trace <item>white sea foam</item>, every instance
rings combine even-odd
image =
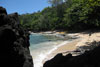
[[[57,46],[53,48],[47,53],[45,58],[58,48],[70,42],[68,41],[63,41],[65,42],[60,43],[62,44],[56,45]],[[51,59],[51,58],[50,57],[50,59]]]
[[[33,36],[32,36],[34,39],[31,40],[31,47],[30,46],[31,54],[33,58],[33,62],[34,62],[34,67],[43,67],[43,61],[47,56],[50,55],[53,51],[55,51],[58,47],[62,46],[68,43],[69,41],[61,41],[61,40],[58,40],[58,41],[45,41],[43,40],[43,42],[42,42],[39,39],[43,39],[43,37],[40,36],[40,34],[38,38],[38,35],[36,35],[34,36],[34,33]],[[37,43],[36,41],[33,40],[39,40],[40,41],[40,43]],[[35,39],[35,36],[37,36]],[[39,37],[41,37],[41,38],[39,38]],[[32,41],[34,41],[33,43]],[[35,44],[34,42],[36,42]]]
[[[34,67],[43,67],[43,63],[42,63],[45,58],[59,47],[64,45],[68,43],[68,41],[63,41],[65,42],[60,41],[63,43],[59,44],[61,42],[53,42],[43,43],[41,44],[46,44],[46,48],[44,45],[44,48],[42,48],[35,50],[31,51],[32,57],[33,55]],[[52,46],[47,46],[47,44],[50,45]],[[54,45],[51,45],[52,44]],[[58,44],[60,45],[57,45]],[[49,48],[48,49],[48,47],[49,47]]]

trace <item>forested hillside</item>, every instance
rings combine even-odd
[[[55,30],[84,30],[94,28],[99,28],[100,26],[100,0],[67,0],[63,2],[62,0],[49,0],[48,2],[52,4],[52,6],[51,7],[47,7],[45,8],[41,11],[35,12],[37,13],[28,14],[24,14],[19,16],[21,24],[24,28],[28,28],[29,30],[36,31],[40,31]]]

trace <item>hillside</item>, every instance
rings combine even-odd
[[[21,25],[25,28],[27,28],[32,31],[42,31],[59,30],[76,31],[80,31],[89,29],[98,28],[99,30],[100,24],[100,18],[99,20],[100,14],[100,9],[99,11],[100,7],[99,0],[66,0],[68,1],[53,6],[44,8],[42,11],[40,11],[30,14],[24,14],[19,16]]]

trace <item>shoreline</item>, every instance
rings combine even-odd
[[[53,52],[62,46],[64,46],[65,44],[68,44],[74,41],[75,40],[77,39],[77,37],[76,38],[74,36],[69,36],[68,34],[64,34],[65,36],[62,35],[61,33],[54,33],[55,34],[31,33],[31,34],[40,34],[40,35],[44,35],[44,36],[53,36],[53,37],[58,37],[62,39],[64,39],[65,38],[65,40],[62,40],[62,42],[60,42],[57,44],[57,46],[54,47],[51,49],[46,54],[42,56],[42,54],[40,54],[42,56],[41,60],[39,60],[39,64],[38,65],[39,65],[39,67],[42,67],[43,63],[45,59],[47,61],[46,59],[48,57],[48,60],[50,57],[51,56],[51,58],[56,55],[53,54]],[[72,37],[74,37],[73,39]],[[62,38],[62,37],[64,37]],[[69,38],[69,37],[71,37]],[[50,45],[50,44],[49,44]],[[49,56],[50,55],[50,56]],[[52,56],[51,55],[52,55]],[[37,66],[36,67],[37,67]]]
[[[43,64],[47,61],[51,59],[56,55],[59,53],[63,53],[69,51],[67,52],[73,51],[77,48],[75,47],[76,45],[81,39],[79,39],[81,38],[70,41],[65,41],[57,46],[56,49],[55,49],[48,53],[44,60],[42,62]]]
[[[100,41],[100,32],[96,32],[91,34],[91,36],[89,36],[89,31],[88,33],[84,32],[80,32],[82,33],[31,33],[33,34],[37,34],[48,35],[57,37],[61,36],[65,38],[68,36],[69,36],[73,39],[71,41],[67,40],[63,41],[62,43],[58,44],[59,45],[50,50],[42,60],[41,63],[42,61],[42,65],[47,61],[51,59],[58,54],[61,53],[64,55],[68,55],[67,54],[72,52],[76,50],[78,47],[83,46],[89,46],[87,44],[92,42],[95,41]],[[72,54],[74,56],[77,54]]]
[[[79,38],[72,41],[64,44],[58,47],[56,48],[58,49],[56,49],[49,54],[47,56],[43,61],[43,64],[47,61],[51,59],[58,54],[61,53],[64,55],[65,55],[71,52],[76,50],[78,48],[82,46],[88,46],[88,44],[94,41],[98,41],[96,42],[100,41],[100,32],[96,32],[91,34],[91,36],[89,36],[89,33],[82,32],[80,33],[69,33],[68,35],[72,37],[77,36],[75,37],[79,37]],[[85,34],[84,35],[84,33],[85,33]],[[74,57],[74,54],[73,55]]]

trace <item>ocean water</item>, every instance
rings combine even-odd
[[[46,56],[56,49],[58,49],[56,48],[66,43],[68,42],[66,40],[65,42],[63,41],[67,39],[64,39],[64,40],[58,37],[46,35],[47,36],[40,34],[31,34],[30,37],[30,51],[33,59],[34,65],[34,67],[42,67],[43,66],[42,62],[46,57]]]

